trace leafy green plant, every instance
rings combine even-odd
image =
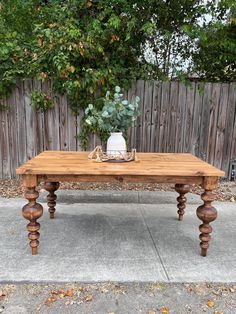
[[[122,99],[123,95],[119,86],[116,86],[114,92],[107,91],[106,96],[102,99],[103,103],[103,106],[101,110],[98,110],[93,104],[89,104],[85,111],[84,120],[84,124],[85,128],[90,130],[90,132],[97,133],[101,138],[103,140],[107,139],[111,132],[123,132],[124,135],[126,135],[129,128],[137,118],[140,114],[139,108],[139,104],[140,100],[138,96],[134,97],[130,103],[127,99]],[[83,140],[85,139],[83,136]]]
[[[31,95],[31,102],[32,106],[37,110],[44,109],[42,110],[46,110],[52,108],[54,105],[51,97],[40,91],[33,91]]]
[[[8,111],[10,108],[10,106],[2,103],[0,101],[0,112],[4,111]]]
[[[96,1],[88,0],[49,0],[45,1],[31,0],[0,0],[0,102],[8,96],[19,78],[38,78],[41,82],[50,80],[53,91],[58,94],[66,95],[73,112],[77,114],[91,103],[96,110],[101,110],[101,102],[99,96],[114,88],[117,83],[123,88],[128,89],[135,79],[151,79],[166,80],[172,78],[184,79],[188,71],[199,73],[203,79],[222,80],[235,80],[235,0],[226,0],[212,1],[202,1],[182,0],[176,1],[154,0],[139,1],[133,0],[128,1],[120,0],[113,1],[105,0]],[[36,92],[31,100],[35,108],[51,108],[52,101],[47,96]],[[94,126],[84,123],[81,135],[85,141]],[[204,22],[203,26],[199,27],[199,20],[204,19],[205,14],[215,18],[215,23]],[[229,20],[225,24],[225,17],[231,12]],[[101,137],[104,132],[100,130]]]

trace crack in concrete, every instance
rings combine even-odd
[[[165,274],[168,281],[170,282],[170,279],[167,271],[165,267],[164,263],[157,247],[150,230],[149,226],[148,226],[144,216],[143,213],[142,209],[140,207],[139,209],[141,213],[142,218],[148,231],[154,247],[155,249],[156,254],[160,261],[163,268]]]

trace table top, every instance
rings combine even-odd
[[[212,176],[219,177],[224,176],[224,172],[211,165],[188,153],[137,153],[139,162],[133,162],[115,163],[105,162],[99,163],[88,159],[89,152],[63,151],[44,151],[15,170],[18,175],[103,175],[112,175],[123,176],[127,175],[142,176],[192,176],[196,177],[203,176]]]

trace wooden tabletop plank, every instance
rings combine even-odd
[[[173,175],[178,176],[224,176],[224,172],[190,154],[162,153],[137,153],[139,162],[111,163],[106,162],[98,163],[92,160],[88,160],[88,152],[56,151],[45,151],[18,168],[17,168],[16,173],[20,175],[23,174],[46,175],[65,175],[69,174],[78,175],[128,175],[148,175],[161,176],[165,175],[169,176]]]

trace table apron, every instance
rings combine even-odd
[[[202,185],[205,177],[199,176],[154,176],[150,175],[150,176],[146,175],[140,176],[142,175],[67,175],[23,175],[23,186],[35,186],[35,182],[39,183],[42,182],[86,182],[90,183],[95,182],[105,182],[118,183],[116,182],[125,183],[166,183],[189,184],[193,184]]]

